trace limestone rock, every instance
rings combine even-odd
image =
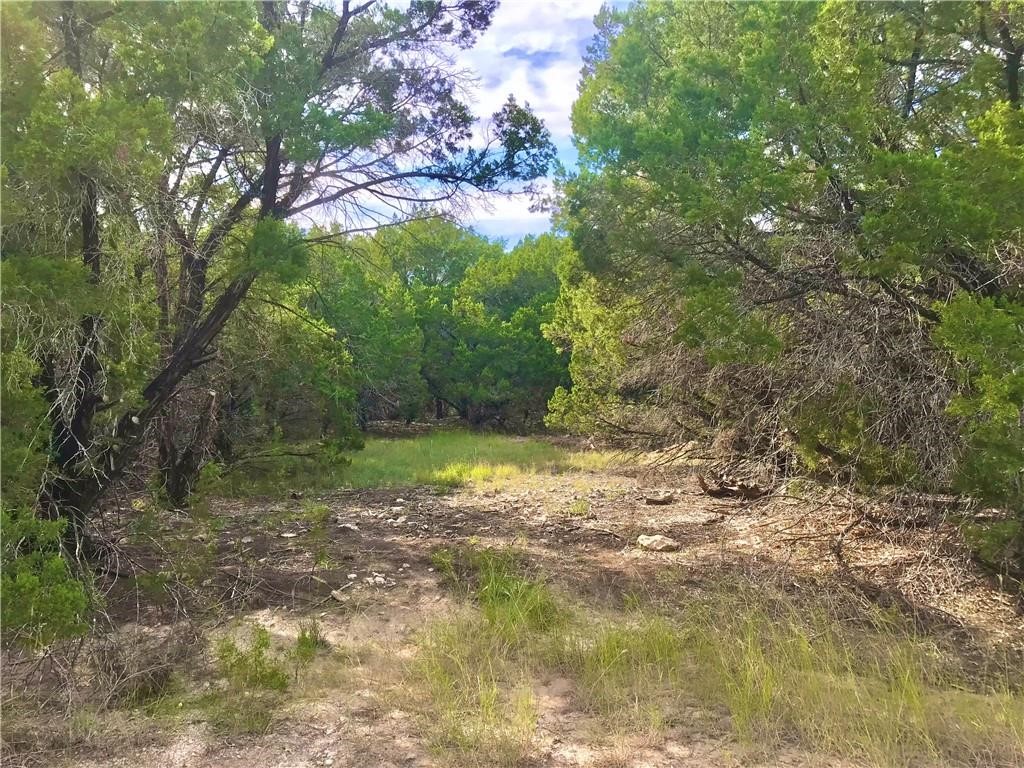
[[[638,546],[647,550],[659,552],[670,552],[679,550],[680,546],[679,542],[669,537],[658,534],[652,535],[640,535],[637,540]]]

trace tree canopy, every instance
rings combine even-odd
[[[16,507],[35,496],[45,515],[62,523],[67,548],[89,548],[88,523],[100,499],[125,473],[150,441],[157,442],[164,488],[178,504],[186,497],[214,438],[220,393],[211,363],[231,351],[232,343],[219,344],[230,321],[254,294],[285,294],[308,268],[310,222],[321,216],[342,222],[336,236],[413,216],[422,204],[456,203],[470,193],[523,185],[546,172],[554,151],[543,123],[512,99],[482,124],[462,100],[459,80],[444,67],[452,51],[470,46],[489,23],[496,2],[416,0],[401,9],[346,0],[336,8],[290,2],[3,4],[3,225],[5,455],[23,455],[15,474],[24,496],[7,496]],[[331,399],[354,387],[349,374],[329,373],[345,360],[332,351],[316,369]],[[263,316],[283,344],[300,327],[291,320]]]
[[[3,625],[34,646],[82,633],[90,601],[82,570],[110,554],[95,533],[115,488],[148,493],[167,509],[188,509],[202,483],[286,454],[343,465],[373,421],[460,420],[470,427],[525,432],[547,429],[608,437],[634,449],[714,440],[773,478],[806,473],[871,492],[883,487],[960,493],[1015,514],[1000,563],[1024,557],[1024,117],[1021,98],[1024,5],[1002,3],[731,3],[646,0],[599,12],[571,116],[579,166],[558,176],[552,231],[506,244],[457,223],[482,194],[527,193],[557,164],[550,131],[514,94],[492,116],[475,115],[453,58],[489,28],[497,0],[414,0],[396,5],[348,0],[333,3],[271,2],[3,3],[0,268],[3,282],[2,391]]]
[[[738,446],[780,462],[874,484],[891,483],[957,488],[1024,512],[1024,455],[1021,303],[1024,289],[1020,179],[1024,177],[1024,122],[1019,85],[1024,15],[1020,4],[676,3],[651,1],[602,12],[572,116],[582,170],[565,181],[561,216],[581,257],[566,266],[550,338],[571,352],[572,388],[559,390],[552,402],[551,423],[585,430],[632,431],[651,439],[731,432]]]

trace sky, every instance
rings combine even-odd
[[[562,163],[571,168],[577,158],[571,142],[570,111],[576,96],[583,55],[595,31],[592,20],[601,7],[602,0],[502,0],[488,29],[473,48],[459,53],[459,64],[476,76],[473,107],[477,115],[492,115],[512,93],[520,104],[527,102],[548,127]],[[549,214],[530,211],[530,200],[524,196],[508,197],[489,196],[487,207],[479,206],[465,222],[486,236],[505,238],[511,244],[528,234],[538,234],[549,229]]]

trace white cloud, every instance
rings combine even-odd
[[[521,103],[528,102],[535,113],[544,120],[557,146],[568,147],[571,135],[570,111],[576,96],[583,54],[595,30],[592,21],[602,5],[602,0],[560,0],[556,2],[535,2],[531,0],[504,0],[496,11],[491,25],[471,50],[459,53],[458,64],[477,77],[477,84],[469,89],[475,114],[485,117],[497,111],[511,93]],[[513,241],[526,234],[544,232],[549,226],[548,214],[530,212],[530,200],[524,197],[504,198],[493,196],[489,201],[491,210],[477,210],[469,222],[486,234],[505,237]],[[572,163],[572,157],[563,157],[564,162]]]
[[[530,210],[532,203],[529,197],[523,195],[507,196],[492,195],[488,200],[483,201],[464,222],[486,236],[506,239],[512,246],[527,234],[540,234],[550,229],[550,216],[547,212]]]
[[[494,15],[491,25],[470,50],[454,52],[454,68],[475,80],[465,86],[465,97],[473,113],[481,118],[481,134],[490,115],[499,110],[511,93],[520,104],[527,103],[545,123],[565,165],[573,167],[576,157],[571,145],[571,107],[576,98],[583,54],[595,31],[593,19],[600,9],[603,0],[503,0]],[[469,211],[465,210],[461,221],[488,236],[504,238],[512,245],[527,234],[538,234],[550,229],[550,214],[530,210],[533,201],[526,195],[507,196],[481,193]],[[331,209],[317,209],[307,213],[302,223],[310,226],[334,220],[351,230],[370,229],[398,213],[370,194],[347,198],[342,206]],[[551,180],[542,180],[538,185],[545,194],[551,191]]]
[[[459,63],[477,75],[479,81],[474,94],[478,114],[487,115],[497,110],[511,92],[520,102],[528,101],[538,115],[544,119],[556,140],[567,138],[571,133],[569,118],[571,106],[575,99],[583,52],[594,31],[592,20],[601,7],[601,0],[565,0],[561,2],[533,2],[529,0],[507,0],[498,7],[491,25],[473,48],[459,55]]]

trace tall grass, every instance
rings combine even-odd
[[[1011,669],[1002,682],[981,684],[900,618],[880,610],[864,609],[850,621],[849,605],[825,598],[799,606],[782,592],[725,584],[667,616],[640,606],[628,613],[598,615],[567,607],[544,582],[529,577],[511,554],[489,551],[440,553],[435,561],[461,593],[472,597],[475,608],[453,620],[439,622],[425,631],[414,678],[425,690],[430,723],[443,723],[441,740],[464,758],[482,743],[496,706],[508,715],[529,687],[526,681],[555,673],[574,680],[577,705],[605,722],[610,730],[660,732],[681,720],[694,706],[727,714],[737,739],[765,751],[790,744],[879,766],[945,765],[1018,767],[1024,765],[1024,698]],[[522,753],[527,719],[514,719],[516,751]]]
[[[436,624],[424,633],[411,674],[414,690],[419,690],[424,700],[422,704],[423,730],[431,747],[440,754],[468,764],[513,766],[526,761],[530,753],[537,716],[537,710],[528,674],[516,661],[507,639],[496,633],[481,633],[479,624],[470,614]]]
[[[423,692],[422,710],[424,730],[433,748],[460,764],[513,766],[529,761],[537,715],[529,667],[521,662],[534,636],[545,635],[564,623],[567,615],[544,582],[523,577],[516,556],[508,551],[461,549],[440,549],[432,559],[445,581],[461,595],[473,597],[481,612],[462,612],[454,618],[432,624],[421,636],[417,658],[411,669],[412,688]]]

